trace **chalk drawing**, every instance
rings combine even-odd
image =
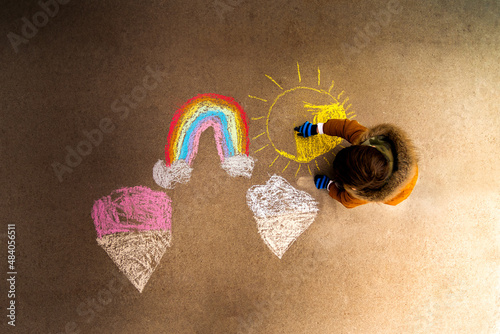
[[[273,253],[281,259],[284,254],[297,238],[313,223],[318,211],[318,203],[308,193],[296,189],[292,186],[282,177],[274,174],[265,185],[260,185],[252,186],[247,192],[246,198],[249,207],[254,214],[258,231],[266,245],[270,248]]]
[[[92,215],[97,234],[97,243],[103,248],[118,267],[141,293],[159,263],[168,246],[170,248],[172,235],[171,230],[171,200],[165,193],[152,190],[142,186],[127,188],[122,188],[114,191],[109,195],[98,200],[93,204]]]
[[[284,88],[268,75],[264,75],[279,89],[278,95],[273,99],[247,95],[251,98],[269,104],[267,116],[253,117],[254,121],[265,120],[265,131],[261,131],[254,139],[265,138],[262,134],[267,134],[267,142],[253,152],[257,153],[266,149],[273,148],[277,155],[268,167],[274,166],[280,156],[286,160],[281,164],[286,166],[282,172],[286,170],[291,161],[298,163],[295,173],[297,177],[302,164],[307,164],[307,169],[301,169],[304,171],[308,170],[312,176],[310,165],[319,169],[316,159],[334,148],[341,143],[342,138],[327,136],[315,136],[307,138],[300,137],[294,132],[295,151],[281,147],[284,136],[282,126],[277,131],[273,131],[273,124],[286,122],[290,123],[287,128],[292,132],[294,127],[309,121],[315,124],[325,122],[330,119],[346,119],[349,114],[351,120],[356,116],[353,111],[348,112],[352,105],[346,105],[350,98],[346,97],[340,103],[344,90],[338,96],[333,96],[334,82],[333,80],[327,90],[303,85],[300,65],[297,62],[297,70],[299,86],[288,89]],[[317,68],[317,85],[321,87],[321,70]],[[307,102],[302,99],[306,96],[314,101]],[[287,121],[293,118],[293,122]]]
[[[153,177],[157,184],[164,188],[171,189],[178,183],[185,183],[189,181],[192,169],[192,164],[197,153],[201,134],[209,127],[213,128],[216,145],[222,168],[232,177],[241,176],[250,178],[254,167],[254,159],[249,156],[249,146],[248,127],[246,115],[242,107],[232,98],[214,94],[200,94],[187,101],[175,114],[170,126],[165,152],[165,161],[159,160],[153,168]]]

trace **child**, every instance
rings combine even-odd
[[[324,175],[316,175],[314,179],[317,188],[329,190],[329,195],[348,208],[352,208],[371,202],[379,202],[391,205],[397,205],[408,197],[415,186],[418,176],[417,158],[413,144],[402,130],[392,124],[381,124],[369,129],[361,125],[356,121],[344,119],[331,119],[325,123],[313,124],[307,122],[300,126],[295,128],[299,136],[308,137],[314,135],[324,135],[337,136],[345,139],[353,145],[339,151],[332,165],[333,169],[332,180]]]

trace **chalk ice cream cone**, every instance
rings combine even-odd
[[[96,241],[107,253],[120,270],[141,293],[160,261],[167,248],[171,246],[171,200],[165,193],[152,190],[146,187],[139,186],[130,188],[121,188],[95,202],[93,207],[92,216],[98,237]]]
[[[259,185],[251,187],[247,193],[247,204],[253,212],[257,225],[258,231],[267,246],[281,259],[284,254],[297,238],[313,223],[318,211],[318,203],[308,193],[296,189],[292,186],[282,177],[275,175],[264,185]]]

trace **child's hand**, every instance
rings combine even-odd
[[[293,129],[299,133],[296,135],[303,137],[310,137],[310,136],[318,134],[317,127],[318,126],[307,121],[304,124],[298,127],[296,127]]]

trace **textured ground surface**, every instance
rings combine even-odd
[[[23,17],[43,21],[37,1],[6,1],[2,3],[0,52],[1,150],[2,225],[17,224],[16,328],[11,328],[2,313],[2,332],[37,333],[390,333],[494,333],[498,330],[499,266],[500,174],[499,162],[500,8],[499,1],[369,1],[246,1],[242,0],[150,1],[104,1],[68,2],[37,32],[25,28],[26,42],[13,47],[7,36],[11,32],[22,36]],[[250,154],[257,159],[252,179],[230,178],[220,166],[211,131],[203,135],[190,182],[165,191],[172,199],[172,244],[141,294],[119,273],[109,256],[96,244],[96,234],[90,214],[94,201],[119,188],[141,185],[161,191],[152,178],[152,167],[163,156],[169,124],[175,110],[191,97],[204,92],[235,97],[251,118],[265,117],[278,94],[299,85],[297,61],[300,65],[301,85],[328,90],[333,79],[332,95],[348,96],[357,120],[368,126],[390,121],[406,129],[420,150],[420,179],[410,199],[396,207],[369,205],[348,211],[313,187],[307,167],[281,157],[269,168],[277,155],[265,134],[250,142]],[[245,197],[250,186],[265,183],[273,173],[285,177],[293,186],[310,193],[319,203],[319,213],[312,225],[279,260],[263,243]],[[100,123],[115,130],[103,135],[102,142],[59,181],[51,165],[55,162],[64,163],[68,146],[74,149],[85,137],[83,132],[98,128]],[[293,147],[287,138],[295,121],[310,119],[282,102],[273,114],[271,136]],[[128,105],[121,100],[143,82],[149,68],[161,68],[164,74],[141,101]],[[2,274],[6,273],[7,226],[0,231]],[[251,139],[266,131],[265,118],[249,121]],[[0,285],[0,308],[7,313],[7,283]],[[318,168],[310,163],[312,174]]]

